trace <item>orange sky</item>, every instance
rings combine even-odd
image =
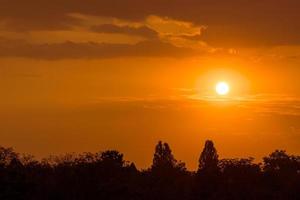
[[[0,0],[0,50],[0,137],[1,145],[14,147],[17,151],[31,153],[38,157],[69,152],[96,151],[110,148],[117,149],[124,153],[126,159],[134,161],[141,169],[150,165],[155,144],[159,139],[169,142],[177,159],[185,161],[190,169],[195,169],[205,139],[214,139],[221,157],[240,157],[253,156],[259,159],[277,148],[286,150],[291,153],[300,153],[300,87],[299,83],[300,45],[300,2],[296,0],[255,0],[251,1],[237,0],[222,1],[204,0],[146,1],[126,0],[118,1],[90,0],[86,1],[72,0],[30,0],[21,2],[14,0]],[[223,99],[216,95],[214,90],[215,84],[219,81],[227,81],[231,87],[230,94]]]

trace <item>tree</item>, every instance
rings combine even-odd
[[[159,141],[155,148],[155,152],[154,155],[152,168],[173,168],[175,167],[177,162],[173,155],[171,150],[168,144],[167,143],[163,143],[160,141]]]
[[[15,151],[11,148],[8,148],[0,147],[0,166],[2,167],[6,167],[12,162],[19,161],[19,157],[18,153],[14,152]]]
[[[193,194],[195,197],[195,199],[219,199],[217,196],[221,187],[220,186],[220,176],[218,165],[218,155],[216,150],[212,141],[208,140],[206,140],[204,148],[199,159],[199,166],[197,174],[193,188]]]
[[[187,186],[188,174],[185,167],[185,164],[175,159],[172,153],[170,146],[166,143],[159,141],[155,148],[155,151],[153,159],[153,163],[150,170],[146,171],[145,174],[146,179],[144,179],[145,184],[147,185],[146,188],[150,188],[152,189],[146,192],[147,199],[186,199],[186,191],[188,191]]]
[[[185,162],[178,161],[175,159],[169,146],[167,143],[163,143],[160,141],[159,141],[155,148],[155,150],[152,167],[151,166],[152,171],[159,171],[167,173],[171,173],[172,172],[170,171],[182,173],[180,172],[186,172]]]
[[[213,142],[211,140],[207,140],[205,143],[205,146],[200,156],[199,163],[199,171],[203,170],[204,171],[213,171],[218,170],[218,156],[217,151],[214,146]]]
[[[253,163],[254,159],[255,158],[249,157],[251,158],[233,159],[223,159],[219,161],[219,167],[221,172],[226,175],[232,176],[241,176],[242,178],[246,176],[248,174],[250,174],[250,176],[253,176],[253,174],[259,174],[261,171],[260,164],[257,164]]]
[[[300,166],[299,157],[292,155],[288,155],[285,151],[281,150],[277,150],[266,157],[263,158],[264,164],[263,168],[264,172],[264,184],[267,189],[264,189],[269,192],[269,195],[277,199],[299,199],[300,176]]]
[[[264,157],[263,159],[264,163],[264,167],[263,167],[265,172],[277,173],[286,174],[296,174],[299,172],[300,168],[299,164],[299,160],[296,156],[290,155],[288,155],[285,151],[281,150],[276,150],[275,152],[271,153],[268,157]]]
[[[123,159],[123,154],[122,154],[117,151],[113,150],[110,150],[102,152],[100,157],[103,164],[107,166],[114,167],[119,167],[119,168],[123,167],[123,166],[125,162]]]

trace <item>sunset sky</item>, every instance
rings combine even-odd
[[[212,138],[221,157],[255,157],[257,161],[277,149],[284,149],[291,153],[300,154],[300,0],[294,0],[151,0],[0,0],[0,145],[11,146],[20,152],[30,153],[39,158],[55,154],[116,149],[125,154],[125,159],[134,161],[139,168],[147,168],[151,163],[155,145],[159,140],[168,141],[176,158],[185,161],[189,169],[195,169],[205,140]],[[216,93],[215,86],[220,81],[227,82],[231,90],[227,95],[221,96]]]

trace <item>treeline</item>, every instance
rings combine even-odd
[[[251,199],[272,199],[277,200],[300,199],[300,156],[289,155],[284,151],[277,150],[268,156],[263,158],[263,163],[254,163],[253,158],[233,159],[219,159],[217,152],[212,141],[206,141],[203,151],[200,155],[198,171],[187,171],[184,163],[176,160],[168,144],[160,142],[156,145],[152,166],[145,170],[138,170],[133,163],[123,160],[123,154],[113,150],[97,153],[69,154],[62,156],[54,156],[38,161],[31,156],[18,154],[11,148],[0,148],[0,200],[12,199],[16,200],[20,199],[45,200],[66,200],[70,199],[75,200],[97,199],[106,200],[191,200],[212,199],[231,200],[240,199],[244,200]]]

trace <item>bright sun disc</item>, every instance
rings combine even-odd
[[[219,82],[218,84],[217,82],[216,89],[215,87],[217,94],[221,95],[225,95],[228,94],[229,90],[230,90],[229,85],[225,82]]]

